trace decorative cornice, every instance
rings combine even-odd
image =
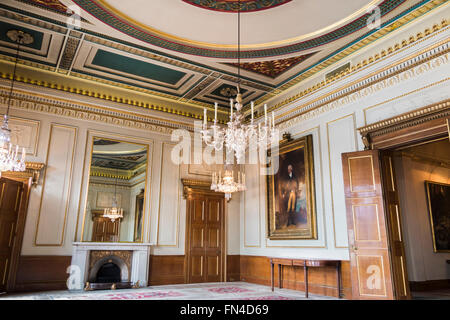
[[[193,132],[193,126],[185,123],[159,119],[155,117],[146,116],[137,112],[121,111],[113,108],[96,106],[91,104],[74,103],[70,101],[38,95],[16,89],[11,100],[11,108],[40,112],[82,120],[101,122],[113,125],[147,130],[163,134],[171,134],[174,129],[185,129]],[[0,105],[7,105],[9,94],[8,90],[0,88]]]
[[[36,186],[38,183],[39,178],[42,170],[45,166],[45,164],[44,163],[32,162],[26,162],[26,170],[22,172],[12,171],[1,172],[1,176],[4,177],[14,179],[27,179],[32,178],[31,183],[32,181],[32,186]]]
[[[202,115],[171,108],[160,104],[146,102],[122,97],[103,94],[99,92],[91,91],[70,86],[65,86],[56,82],[49,82],[41,80],[23,77],[16,75],[15,81],[38,86],[46,88],[55,89],[59,91],[69,92],[99,99],[127,105],[140,107],[148,109],[181,116],[188,117],[188,118],[202,120]],[[12,80],[12,74],[0,70],[0,78]],[[109,81],[102,79],[91,78],[80,74],[80,78],[91,80],[102,83],[106,83]],[[24,65],[31,65],[31,62],[24,61]],[[218,122],[224,124],[225,120],[219,120]],[[125,85],[126,89],[131,89],[129,88]],[[208,121],[212,121],[211,117]]]
[[[331,78],[322,81],[272,106],[267,110],[270,112],[293,103],[298,100],[314,93],[338,81],[349,77],[356,73],[369,67],[373,64],[392,56],[404,50],[411,45],[416,45],[425,40],[424,38],[432,34],[438,34],[447,30],[448,22],[445,18],[440,24],[434,24],[431,28],[427,28],[422,32],[410,36],[383,50],[343,71]],[[288,89],[342,59],[391,32],[398,29],[412,20],[424,14],[433,8],[445,2],[444,0],[437,0],[425,5],[426,11],[418,10],[414,11],[400,21],[397,21],[391,25],[384,27],[367,39],[362,40],[331,58],[330,58],[306,71],[290,81],[255,101],[255,105],[260,105],[277,95],[281,92]]]
[[[382,70],[378,70],[374,73],[361,79],[312,101],[303,104],[292,111],[287,112],[278,119],[282,122],[278,125],[280,129],[285,129],[298,123],[335,109],[346,104],[355,102],[360,99],[367,97],[379,91],[393,86],[401,82],[405,81],[423,74],[447,64],[449,60],[448,53],[450,49],[447,39],[401,61]]]
[[[357,129],[363,137],[369,134],[372,136],[378,136],[393,132],[433,120],[450,116],[450,99],[420,109],[409,112],[387,119]]]
[[[191,193],[195,190],[200,190],[204,192],[213,193],[216,191],[212,191],[210,187],[212,182],[208,181],[201,180],[187,179],[181,179],[183,186],[183,195],[184,199],[187,199],[188,195]]]

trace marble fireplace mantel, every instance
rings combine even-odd
[[[72,262],[72,266],[76,266],[80,269],[79,285],[73,287],[77,289],[83,288],[89,277],[90,251],[132,251],[131,270],[127,270],[130,275],[130,282],[135,283],[139,282],[139,286],[147,286],[148,282],[149,261],[150,249],[151,245],[148,243],[136,243],[88,242],[73,242]]]

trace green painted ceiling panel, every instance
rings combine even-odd
[[[0,21],[0,40],[3,41],[11,43],[16,43],[12,41],[7,37],[7,32],[10,30],[19,30],[28,33],[34,37],[34,42],[28,45],[20,45],[22,46],[32,48],[37,50],[41,50],[44,33],[34,30],[26,28],[16,25]]]
[[[96,54],[92,62],[93,65],[95,65],[131,74],[153,80],[173,85],[177,84],[186,74],[182,72],[157,65],[145,62],[135,59],[99,49]]]

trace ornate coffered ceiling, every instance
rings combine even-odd
[[[166,100],[167,106],[153,109],[194,118],[201,118],[203,106],[212,108],[214,102],[220,103],[219,117],[225,119],[237,80],[237,18],[234,1],[135,0],[131,1],[107,0],[4,0],[0,5],[0,66],[8,73],[12,66],[10,62],[16,47],[6,35],[9,30],[21,30],[30,33],[36,41],[22,49],[19,78],[33,84],[45,83],[48,88],[62,87],[66,91],[83,94],[106,100],[127,103],[133,100],[133,105],[148,108],[153,107],[155,98],[160,106]],[[334,69],[341,60],[355,51],[354,47],[362,48],[381,37],[381,31],[367,28],[367,20],[371,12],[366,9],[377,4],[381,10],[383,36],[403,25],[399,22],[414,11],[417,17],[448,2],[443,0],[354,0],[343,6],[340,0],[293,1],[243,1],[242,32],[241,86],[245,105],[254,100],[259,104],[289,88],[324,68]],[[94,80],[96,86],[86,86]],[[81,21],[76,20],[79,14]]]

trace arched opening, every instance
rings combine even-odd
[[[96,277],[96,283],[117,283],[121,281],[121,270],[115,263],[109,262],[104,264],[103,264],[98,271]]]

